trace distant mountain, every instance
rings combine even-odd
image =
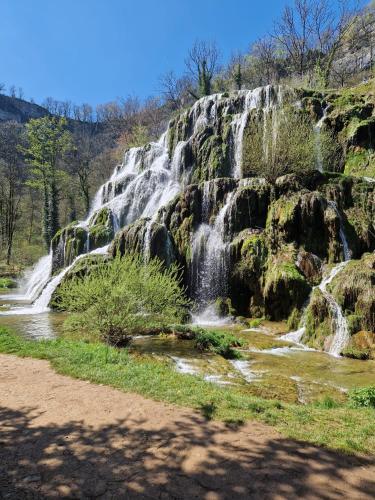
[[[13,120],[22,123],[28,122],[30,119],[39,118],[50,114],[47,110],[41,106],[15,97],[11,97],[1,94],[0,95],[0,122],[13,121]]]

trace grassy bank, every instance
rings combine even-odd
[[[131,355],[126,351],[108,347],[103,344],[63,339],[41,341],[37,342],[24,340],[5,329],[0,328],[0,352],[20,356],[49,360],[53,368],[59,373],[101,384],[109,385],[125,392],[135,392],[154,399],[200,410],[209,418],[214,418],[238,424],[250,419],[256,419],[276,427],[283,435],[351,453],[375,454],[375,409],[354,409],[344,406],[331,408],[327,405],[293,405],[251,397],[243,393],[240,388],[223,388],[208,382],[197,376],[178,374],[171,364],[147,356]]]

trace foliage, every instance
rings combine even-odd
[[[243,172],[245,176],[258,176],[265,177],[271,184],[275,183],[277,178],[286,174],[293,173],[304,175],[315,168],[316,148],[312,121],[308,115],[290,108],[279,112],[275,111],[273,113],[265,111],[262,116],[254,116],[247,127],[243,150]]]
[[[199,330],[196,335],[195,342],[195,346],[202,351],[210,351],[220,355],[227,359],[240,358],[240,353],[233,348],[243,346],[243,341],[228,333],[213,331]]]
[[[375,408],[375,386],[367,386],[369,387],[358,388],[350,391],[349,396],[349,401],[352,406],[356,408],[364,407],[371,408]]]
[[[59,290],[59,308],[75,313],[69,321],[70,328],[82,328],[98,333],[106,340],[113,342],[115,338],[121,339],[144,328],[168,326],[167,325],[183,321],[188,303],[182,288],[178,270],[175,266],[165,270],[161,262],[157,260],[144,263],[139,255],[126,255],[107,262],[99,263],[87,276],[74,278],[63,283]]]
[[[0,289],[5,289],[16,288],[17,285],[15,281],[9,278],[0,278]]]
[[[59,167],[58,162],[69,149],[71,145],[71,134],[66,130],[67,123],[64,118],[59,118],[46,116],[42,118],[30,120],[26,126],[27,130],[28,146],[25,150],[28,162],[31,168],[31,173],[33,177],[30,184],[43,192],[44,201],[43,220],[43,234],[45,242],[48,247],[54,235],[57,231],[59,227],[59,216],[58,205],[59,183],[63,174]]]

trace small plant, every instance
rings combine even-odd
[[[17,286],[15,281],[9,278],[0,278],[0,289],[7,289],[14,288]]]
[[[359,408],[363,407],[368,408],[375,408],[375,385],[366,387],[355,389],[349,392],[349,402],[352,407]]]
[[[369,349],[361,349],[353,347],[348,347],[343,350],[341,354],[346,357],[348,358],[362,360],[367,360],[370,358],[370,354],[371,354]]]
[[[199,330],[196,335],[195,344],[196,348],[202,351],[209,351],[222,356],[228,359],[237,359],[241,357],[240,353],[234,348],[243,346],[243,341],[235,337],[234,335],[222,332]]]
[[[324,398],[316,403],[316,406],[320,408],[327,409],[331,409],[339,407],[340,405],[338,402],[331,397],[329,396],[325,396]]]

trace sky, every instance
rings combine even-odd
[[[159,93],[159,76],[171,69],[181,75],[184,71],[184,60],[189,49],[196,39],[215,40],[220,48],[224,62],[234,51],[247,49],[252,42],[272,29],[273,21],[280,14],[286,0],[66,0],[0,0],[0,82],[22,88],[26,99],[32,98],[40,104],[48,95],[59,100],[70,100],[78,105],[85,102],[95,105],[131,95],[143,98]]]

